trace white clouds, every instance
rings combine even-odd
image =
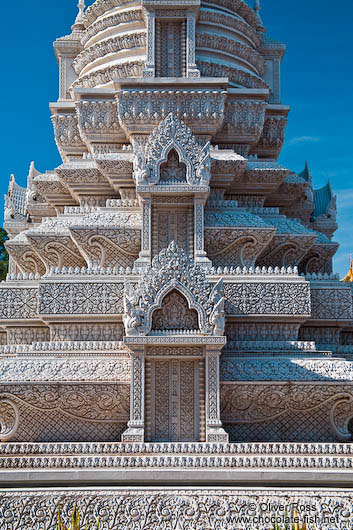
[[[321,140],[319,137],[307,136],[302,136],[298,137],[295,137],[290,140],[289,141],[287,144],[288,146],[299,145],[297,144],[308,143],[316,143],[320,141]]]

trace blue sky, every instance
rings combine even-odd
[[[262,0],[262,17],[269,34],[288,45],[282,68],[282,102],[291,106],[285,144],[279,161],[294,171],[301,171],[307,158],[316,187],[322,187],[329,178],[338,198],[340,228],[334,237],[341,245],[335,263],[335,270],[343,275],[347,270],[349,253],[353,251],[353,189],[352,126],[353,114],[351,101],[353,85],[352,52],[352,32],[353,6],[351,2],[334,3],[330,0],[299,0],[283,2],[279,0]],[[2,23],[0,54],[2,69],[1,97],[2,102],[1,180],[1,196],[6,193],[10,173],[14,173],[17,181],[24,186],[31,159],[39,171],[55,168],[61,162],[54,142],[48,102],[57,100],[58,71],[52,43],[56,38],[68,33],[77,13],[76,0],[18,0],[14,3],[4,2],[2,6]]]

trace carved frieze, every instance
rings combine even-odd
[[[30,287],[19,288],[2,286],[0,290],[1,295],[0,298],[0,320],[15,319],[30,319],[37,318],[38,288],[34,287]]]
[[[6,247],[11,257],[16,263],[20,269],[23,273],[32,274],[37,275],[35,274],[43,275],[46,269],[43,262],[39,256],[32,248],[28,240],[22,242],[11,241],[11,240],[6,243]]]
[[[81,41],[84,46],[89,40],[100,32],[108,28],[114,27],[120,24],[128,24],[132,22],[139,21],[143,21],[143,16],[142,9],[137,8],[135,9],[130,9],[125,11],[114,13],[98,20],[87,27],[82,37]]]
[[[96,520],[99,511],[96,507],[104,506],[104,520],[109,528],[123,526],[128,530],[143,530],[142,525],[135,520],[142,521],[150,527],[165,527],[165,530],[172,530],[172,521],[178,521],[179,530],[187,530],[200,524],[205,528],[212,528],[216,520],[219,530],[235,528],[244,520],[251,521],[246,525],[251,530],[266,530],[271,523],[253,523],[253,521],[266,521],[272,514],[267,507],[281,507],[290,509],[294,505],[308,507],[307,513],[312,517],[316,516],[321,530],[333,530],[331,520],[338,520],[342,528],[348,525],[353,497],[350,489],[327,489],[320,491],[278,489],[272,490],[255,488],[251,490],[230,488],[216,489],[203,489],[190,487],[186,490],[170,489],[163,492],[155,488],[146,490],[137,487],[128,489],[118,488],[97,490],[78,488],[73,492],[60,488],[38,492],[33,489],[25,492],[8,490],[3,493],[3,503],[6,508],[6,516],[4,530],[11,530],[11,522],[16,519],[22,530],[52,530],[47,521],[55,521],[57,517],[57,502],[60,497],[63,521],[71,521],[73,505],[77,504],[78,513],[84,514],[82,524]],[[321,455],[311,458],[307,455],[289,455],[249,457],[245,455],[236,456],[223,462],[223,458],[213,456],[213,468],[222,467],[262,467],[262,465],[280,470],[297,465],[301,468],[312,467],[321,467],[326,458],[324,448]],[[340,455],[330,457],[330,461],[335,468],[343,467],[344,458]],[[118,467],[118,458],[105,458],[102,466]],[[170,457],[170,462],[177,467],[180,460],[186,465],[187,457]],[[151,467],[151,458],[142,461]],[[130,460],[135,463],[138,457],[129,456]],[[198,457],[195,466],[199,465],[203,458]],[[67,459],[68,463],[72,465],[72,459]],[[169,514],[167,522],[165,514]],[[258,502],[254,504],[254,497]]]
[[[312,285],[311,290],[312,319],[317,320],[350,320],[353,318],[352,299],[352,293],[349,287],[344,288],[338,281],[336,286],[321,287]]]
[[[233,283],[224,283],[225,310],[228,315],[278,315],[309,316],[311,312],[310,295],[310,285],[306,282],[273,283],[269,282],[249,283],[245,282]]]
[[[39,314],[46,314],[110,314],[119,315],[124,312],[123,305],[123,293],[124,287],[122,283],[93,283],[89,282],[79,283],[52,282],[44,283],[40,284],[39,293]]]
[[[143,32],[129,33],[119,36],[117,36],[99,41],[84,49],[79,53],[73,62],[73,67],[78,75],[84,67],[98,59],[102,58],[106,55],[133,48],[145,48],[146,44],[146,35],[144,30]]]
[[[130,360],[126,358],[115,359],[110,357],[92,358],[73,358],[75,357],[57,359],[48,357],[12,358],[1,357],[0,360],[0,382],[6,383],[43,382],[98,382],[123,382],[125,383],[130,381]],[[36,394],[36,388],[32,389],[28,384],[27,390]]]
[[[79,322],[81,323],[59,324],[54,324],[50,326],[50,336],[52,341],[121,341],[123,337],[123,324],[114,322],[104,323],[91,323]]]
[[[250,384],[234,383],[230,384],[222,383],[221,388],[221,413],[222,421],[226,424],[249,424],[261,422],[267,422],[270,427],[272,421],[276,420],[282,416],[292,413],[294,417],[299,413],[308,414],[313,418],[312,430],[317,429],[319,439],[320,421],[324,422],[323,427],[330,431],[332,436],[339,440],[350,440],[351,434],[348,430],[348,422],[353,416],[353,388],[348,385],[316,384],[302,383],[294,385],[277,383],[269,385],[265,383]],[[316,415],[315,411],[324,411]],[[311,432],[306,435],[310,438]]]
[[[260,44],[261,40],[253,27],[245,23],[239,19],[229,15],[209,10],[203,10],[200,10],[200,14],[198,22],[203,23],[215,25],[217,27],[224,26],[235,30],[246,36],[257,48]]]
[[[303,272],[304,274],[313,273],[332,273],[332,259],[339,247],[338,243],[333,242],[328,240],[324,241],[319,237],[309,252],[305,256],[299,265],[300,272]],[[325,237],[323,234],[320,236]]]
[[[216,50],[221,54],[223,52],[241,59],[250,65],[250,70],[255,70],[255,73],[261,77],[264,71],[265,65],[263,57],[255,50],[250,47],[228,38],[216,34],[204,33],[196,33],[196,48],[198,52],[211,49],[212,50]]]
[[[50,267],[81,267],[86,266],[86,261],[80,253],[77,247],[69,235],[58,234],[54,235],[47,235],[33,232],[27,236],[32,246],[38,255],[40,255],[43,262],[45,263],[47,271],[49,271]]]
[[[133,268],[134,262],[138,257],[141,246],[141,238],[140,229],[136,229],[119,227],[106,229],[102,228],[97,229],[91,228],[77,228],[69,229],[72,237],[85,256],[89,268],[104,267],[128,267]]]
[[[255,150],[258,154],[269,158],[272,157],[276,159],[279,155],[283,145],[285,137],[285,132],[287,124],[287,118],[283,116],[266,116],[261,136]]]
[[[74,114],[55,114],[51,117],[54,128],[55,140],[58,147],[59,151],[64,158],[69,153],[80,154],[86,151],[86,147],[81,137],[78,126],[77,116]]]
[[[82,137],[90,141],[98,140],[102,141],[103,138],[108,141],[116,141],[120,139],[124,139],[125,135],[121,128],[119,123],[115,101],[103,100],[97,100],[91,101],[81,100],[76,103],[76,111],[78,118],[78,126]]]
[[[271,382],[278,381],[284,382],[288,381],[323,382],[340,382],[344,383],[352,380],[353,372],[353,364],[348,360],[313,358],[280,358],[272,359],[267,357],[259,359],[232,357],[232,355],[226,356],[222,356],[220,368],[221,372],[221,380],[225,382],[248,381],[267,381]]]
[[[7,398],[0,398],[0,438],[1,442],[6,442],[4,441],[10,440],[15,436],[18,428],[19,420],[19,413],[17,405],[11,400]]]
[[[231,85],[240,86],[247,88],[268,88],[267,84],[262,79],[257,76],[231,66],[220,64],[216,62],[206,61],[203,59],[196,57],[196,63],[200,71],[202,76],[209,77],[227,77]]]
[[[103,68],[100,68],[81,76],[72,84],[73,88],[92,88],[98,85],[104,85],[119,78],[142,77],[142,72],[145,66],[145,61],[137,60],[129,61],[124,62]]]
[[[14,344],[32,344],[33,342],[37,342],[48,341],[50,337],[50,331],[48,327],[7,327],[7,344],[11,345]]]
[[[207,227],[205,231],[205,248],[208,256],[211,260],[214,267],[238,267],[254,267],[257,258],[268,245],[272,239],[275,232],[270,228],[257,229],[251,228],[235,228],[237,229],[213,228]]]
[[[122,421],[128,417],[129,407],[129,385],[123,384],[113,384],[77,384],[73,385],[65,384],[42,384],[0,385],[0,398],[4,397],[12,399],[16,404],[43,411],[49,411],[56,410],[67,414],[73,418],[100,421]],[[21,422],[25,421],[23,417]]]
[[[225,105],[225,110],[223,126],[219,134],[219,138],[223,141],[246,143],[252,144],[257,142],[263,130],[264,125],[266,105],[264,102],[254,101],[230,100],[228,99]]]
[[[183,120],[187,126],[191,128],[194,133],[212,135],[221,127],[224,116],[224,105],[226,94],[223,90],[216,89],[180,90],[171,89],[167,90],[160,89],[130,90],[120,90],[117,96],[119,119],[124,129],[130,133],[139,132],[151,133],[155,127],[171,113]]]
[[[252,10],[248,4],[240,0],[205,0],[205,5],[211,5],[215,4],[221,7],[223,7],[234,13],[239,15],[251,26],[256,28],[258,24],[257,14]]]
[[[284,323],[244,322],[228,322],[226,325],[227,346],[231,341],[294,341],[298,340],[298,332],[300,325],[296,323]],[[301,337],[302,340],[315,340],[308,337]]]
[[[72,384],[63,383],[47,384],[26,384],[0,385],[0,399],[4,397],[14,402],[19,412],[19,420],[17,432],[12,435],[11,439],[16,441],[31,440],[60,441],[64,439],[81,440],[83,435],[86,440],[118,439],[128,417],[129,405],[129,384],[93,383],[84,384],[80,383]]]

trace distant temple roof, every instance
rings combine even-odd
[[[326,213],[328,207],[333,197],[333,192],[330,183],[329,181],[325,186],[317,190],[314,190],[314,207],[315,205],[314,213],[314,217],[316,218],[321,215]]]

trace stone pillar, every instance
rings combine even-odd
[[[144,412],[145,390],[145,365],[144,350],[140,351],[135,351],[131,353],[131,372],[130,395],[130,419],[128,423],[128,429],[123,433],[121,438],[123,442],[144,442]]]
[[[18,272],[18,268],[16,264],[16,263],[11,255],[9,255],[8,268],[8,275],[16,275]]]
[[[211,268],[212,264],[208,258],[204,249],[204,207],[205,199],[195,198],[194,201],[194,258],[197,263],[204,268],[207,269]]]
[[[143,77],[155,77],[155,30],[156,22],[155,13],[153,10],[146,13],[147,31],[147,38],[146,63],[146,67],[143,71]]]
[[[196,65],[196,56],[195,52],[196,42],[196,13],[193,11],[187,11],[187,22],[186,45],[186,61],[187,77],[200,77],[200,73]]]
[[[152,246],[151,232],[152,216],[152,209],[151,198],[145,197],[141,200],[142,204],[142,220],[141,243],[141,250],[138,258],[135,263],[135,267],[138,271],[138,269],[142,269],[151,264]]]
[[[281,96],[280,75],[280,59],[276,58],[273,62],[273,102],[277,104],[281,104]]]
[[[220,351],[218,350],[208,349],[211,347],[206,347],[205,370],[206,402],[206,442],[217,443],[228,443],[229,437],[225,430],[223,429],[220,417],[220,386],[219,367]]]

